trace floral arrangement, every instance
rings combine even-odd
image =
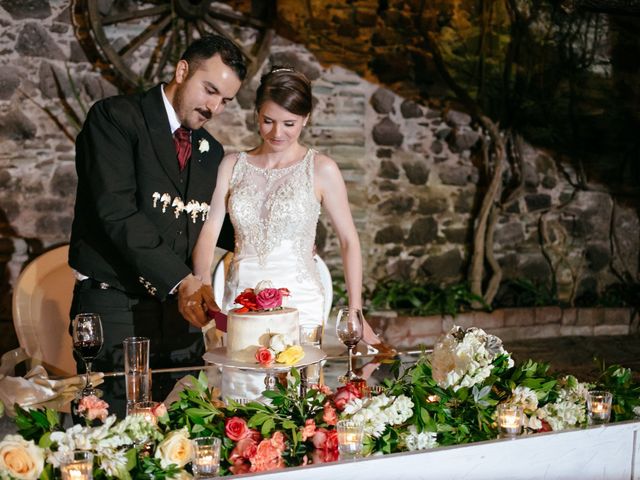
[[[304,358],[304,352],[302,347],[298,345],[293,345],[286,335],[282,334],[272,334],[269,339],[268,346],[260,346],[256,352],[255,357],[256,361],[263,367],[270,367],[274,362],[287,365],[293,365]]]
[[[243,306],[236,311],[239,313],[244,313],[250,311],[270,311],[282,308],[283,297],[290,296],[289,290],[285,288],[274,288],[271,281],[266,280],[259,282],[255,289],[249,288],[245,289],[241,294],[237,296],[234,302]]]
[[[301,391],[299,374],[293,369],[290,384],[263,393],[270,403],[223,404],[203,373],[197,378],[191,376],[191,384],[167,410],[158,409],[156,423],[134,415],[117,422],[113,416],[104,417],[104,405],[97,399],[86,400],[83,411],[87,424],[62,429],[57,413],[50,410],[24,410],[18,407],[16,421],[20,435],[7,435],[0,443],[0,478],[51,479],[59,475],[60,456],[73,449],[94,451],[94,479],[189,478],[192,452],[190,438],[212,435],[221,439],[221,475],[266,471],[292,466],[338,460],[337,421],[342,418],[361,420],[365,426],[364,455],[418,450],[497,438],[496,407],[503,402],[521,404],[527,417],[525,433],[581,427],[586,424],[584,392],[593,386],[613,393],[612,421],[628,420],[640,415],[640,384],[634,380],[630,370],[616,366],[605,368],[595,385],[582,383],[572,376],[553,376],[547,365],[529,361],[516,365],[497,339],[478,329],[461,329],[457,327],[437,344],[432,355],[422,355],[417,363],[405,368],[398,361],[392,365],[393,375],[374,393],[361,384],[350,383],[331,392],[325,385]],[[445,364],[453,366],[454,374],[445,373]]]

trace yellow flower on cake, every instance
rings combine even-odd
[[[288,365],[292,365],[296,363],[301,360],[304,356],[304,352],[302,347],[298,345],[293,345],[288,348],[277,355],[276,360],[278,363],[282,363]]]
[[[158,446],[155,453],[155,457],[159,459],[161,464],[162,468],[167,468],[170,464],[174,464],[181,468],[193,459],[193,449],[187,428],[183,428],[179,430],[171,431]]]
[[[4,479],[4,474],[8,474],[10,478],[21,480],[36,480],[40,475],[44,466],[44,455],[43,450],[32,441],[27,441],[19,435],[7,435],[4,440],[0,443],[0,473],[0,477]]]

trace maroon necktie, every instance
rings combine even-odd
[[[176,149],[177,155],[180,171],[184,169],[191,155],[191,134],[190,130],[186,128],[181,126],[175,131],[173,136]]]

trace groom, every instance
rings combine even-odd
[[[233,100],[246,74],[246,67],[240,49],[230,41],[220,36],[206,36],[189,46],[178,63],[172,81],[136,95],[110,97],[98,102],[92,108],[76,141],[76,166],[78,183],[68,262],[78,277],[74,291],[71,318],[78,313],[93,312],[101,315],[104,334],[104,348],[95,360],[96,370],[109,371],[123,368],[122,341],[127,336],[143,336],[151,338],[151,368],[200,363],[203,347],[200,321],[187,322],[178,312],[176,293],[182,283],[192,288],[199,282],[191,274],[190,259],[193,248],[206,216],[216,180],[218,165],[223,156],[223,147],[203,127],[206,122],[223,111],[227,103]],[[233,231],[227,221],[227,227],[220,238],[219,246],[233,251]]]

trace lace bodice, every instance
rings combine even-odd
[[[297,257],[299,274],[309,269],[307,263],[312,261],[312,252],[320,209],[320,204],[315,195],[313,183],[313,175],[315,150],[309,149],[302,160],[288,167],[277,169],[263,169],[249,163],[247,154],[243,152],[239,154],[231,177],[228,210],[235,229],[237,256],[256,254],[260,263],[264,264],[272,251],[286,242],[291,242],[294,251],[289,252]]]

